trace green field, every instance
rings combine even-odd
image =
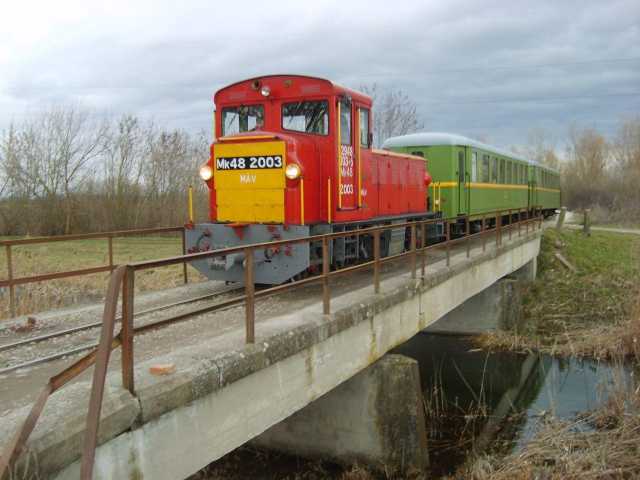
[[[525,326],[520,331],[497,333],[483,337],[486,346],[494,348],[518,349],[534,349],[549,353],[586,355],[598,358],[611,358],[619,354],[635,356],[640,350],[640,319],[638,315],[640,288],[640,235],[624,234],[594,231],[589,238],[580,231],[565,231],[559,234],[552,228],[544,233],[539,260],[538,278],[526,293],[524,306]],[[556,256],[557,252],[575,267],[575,272],[563,266]]]
[[[107,239],[96,239],[18,246],[12,246],[13,278],[100,266],[109,264]],[[43,311],[49,309],[102,300],[105,292],[109,273],[100,273],[50,281],[29,284],[16,287],[17,311],[18,315]],[[170,236],[158,236],[115,238],[113,242],[114,264],[153,259],[164,258],[181,254],[181,238],[177,235]],[[178,265],[141,272],[136,278],[136,291],[147,291],[176,286],[183,283],[182,267]],[[0,294],[0,318],[9,317],[9,293],[7,287]],[[7,266],[6,251],[1,251],[0,256],[0,278],[7,279]],[[202,277],[194,270],[190,268],[189,273],[191,281],[201,281]]]

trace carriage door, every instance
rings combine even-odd
[[[531,210],[537,203],[537,168],[532,166],[528,166],[527,170],[529,190],[528,201],[528,209]]]
[[[462,214],[467,212],[468,204],[467,206],[468,201],[467,188],[468,190],[467,177],[465,147],[457,147],[457,173],[456,171],[458,187],[458,214]]]
[[[357,208],[357,191],[356,164],[355,160],[356,154],[354,146],[354,126],[351,101],[343,98],[338,101],[338,130],[337,134],[338,138],[337,156],[338,168],[338,209],[345,210],[353,209]]]

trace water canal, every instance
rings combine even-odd
[[[559,358],[533,353],[487,352],[475,347],[471,337],[421,333],[393,351],[415,359],[419,362],[426,416],[431,474],[433,479],[452,474],[473,453],[489,453],[508,454],[522,448],[545,420],[552,417],[570,420],[601,405],[613,389],[628,388],[633,384],[634,371],[627,366],[596,362],[588,359]],[[308,479],[341,478],[346,468],[332,463],[304,459],[284,454],[242,447],[213,463],[194,478],[234,480],[244,478],[269,479]],[[590,428],[588,422],[575,422],[576,428]],[[367,475],[359,478],[376,478]]]
[[[575,358],[558,358],[535,353],[525,354],[505,352],[491,353],[476,348],[470,337],[421,333],[394,351],[413,358],[419,362],[430,443],[429,447],[432,472],[435,477],[450,473],[466,459],[470,452],[485,452],[496,450],[506,454],[522,448],[532,437],[544,418],[575,419],[577,415],[596,408],[606,401],[610,392],[616,389],[631,387],[634,373],[629,367]],[[575,428],[589,428],[588,424],[577,422]]]

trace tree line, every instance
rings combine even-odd
[[[48,235],[184,224],[187,216],[187,188],[194,184],[198,212],[206,215],[206,195],[203,183],[197,176],[198,166],[208,159],[209,138],[203,133],[193,134],[180,130],[168,130],[128,114],[110,121],[80,107],[60,107],[45,111],[19,125],[13,124],[0,135],[0,235]]]
[[[562,203],[572,210],[578,210],[589,208],[597,212],[597,221],[636,223],[640,222],[640,117],[629,117],[619,121],[614,133],[608,136],[599,131],[596,127],[579,127],[575,125],[569,127],[562,158],[558,158],[556,143],[548,132],[538,129],[530,132],[527,146],[520,149],[519,153],[548,166],[558,169],[561,173]]]
[[[208,211],[206,187],[197,174],[198,168],[208,157],[209,139],[207,134],[167,129],[129,114],[109,120],[79,106],[51,108],[20,124],[12,124],[0,134],[0,235],[48,235],[178,225],[187,221],[187,192],[189,185],[193,185],[197,220],[206,220]],[[563,154],[559,155],[557,144],[548,132],[538,129],[531,131],[526,146],[512,149],[519,154],[561,170],[563,203],[571,209],[596,208],[604,217],[600,220],[640,222],[640,117],[621,120],[614,135],[607,137],[595,128],[570,126]],[[378,144],[389,136],[405,134],[424,129],[418,118],[416,104],[402,91],[383,91],[375,85],[366,90],[378,100],[374,118],[374,135]]]

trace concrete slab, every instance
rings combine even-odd
[[[381,294],[375,296],[370,285],[339,294],[332,299],[333,316],[325,317],[317,300],[287,313],[259,321],[256,326],[257,344],[244,346],[243,324],[238,322],[215,335],[208,334],[199,341],[137,364],[136,377],[139,410],[132,430],[113,429],[109,440],[97,449],[95,478],[184,478],[286,418],[347,380],[466,300],[491,285],[495,280],[521,267],[539,252],[539,236],[535,233],[529,237],[516,238],[498,250],[491,247],[483,255],[477,246],[468,260],[463,252],[453,255],[450,268],[443,261],[429,264],[426,279],[412,280],[408,273],[401,273],[383,280]],[[175,363],[177,372],[165,377],[154,377],[147,372],[152,363]],[[60,471],[56,478],[78,478],[79,464],[76,460]],[[40,476],[52,476],[57,465],[50,464],[39,470]],[[38,455],[41,448],[37,441],[29,441],[30,450]],[[79,447],[70,440],[69,449],[79,456]],[[109,377],[114,386],[119,380],[117,373]],[[109,390],[107,400],[118,393]],[[157,453],[170,451],[171,455],[165,456]],[[166,337],[171,328],[162,331]]]

